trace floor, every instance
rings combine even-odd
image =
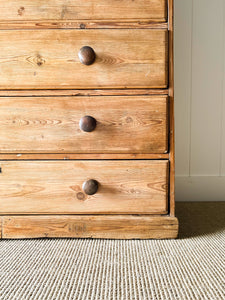
[[[99,240],[77,239],[5,240],[0,241],[0,300],[7,300],[16,299],[21,300],[46,299],[79,300],[108,300],[112,299],[125,300],[159,300],[177,300],[200,300],[204,299],[225,300],[225,202],[218,203],[177,203],[177,213],[180,223],[180,232],[178,240]]]

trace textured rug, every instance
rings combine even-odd
[[[14,240],[0,240],[0,300],[7,300],[16,299],[21,300],[30,299],[51,300],[55,299],[70,300],[108,300],[112,299],[122,300],[163,299],[196,300],[200,299],[225,300],[225,202],[221,203],[177,203],[177,213],[180,223],[180,234],[178,240],[104,240],[68,239]]]

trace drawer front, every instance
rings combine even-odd
[[[168,70],[167,64],[168,60],[168,30],[135,29],[113,29],[103,30],[99,29],[91,30],[54,30],[6,30],[0,31],[0,70],[1,74],[0,89],[30,89],[103,88],[166,88],[168,80],[167,76]],[[79,50],[86,46],[90,47],[82,52]],[[91,65],[86,65],[81,62],[92,63]]]
[[[0,97],[0,123],[1,133],[0,137],[1,153],[164,153],[168,151],[168,103],[166,96],[94,96],[90,97]]]
[[[88,0],[84,1],[76,0],[71,1],[59,0],[19,0],[8,0],[1,3],[0,20],[7,21],[25,21],[58,20],[101,20],[124,19],[122,20],[131,19],[143,19],[159,21],[166,21],[167,13],[167,0],[135,0],[137,1],[129,0]]]
[[[110,213],[114,214],[125,213],[163,214],[167,212],[168,178],[168,161],[151,161],[147,160],[133,161],[119,161],[4,161],[0,162],[1,168],[0,179],[0,213],[72,213],[76,214],[89,213]]]

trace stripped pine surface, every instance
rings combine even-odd
[[[139,153],[143,154],[152,153],[166,153],[168,149],[168,100],[166,96],[113,96],[95,97],[90,97],[15,97],[4,97],[0,98],[0,125],[2,132],[0,137],[1,153],[109,153]],[[86,115],[90,116],[96,120],[97,124],[95,129],[91,132],[85,132],[80,129],[79,122]]]
[[[104,160],[94,161],[86,161],[77,160],[75,161],[0,161],[1,170],[0,177],[0,214],[25,214],[29,213],[38,214],[48,213],[59,214],[96,214],[100,213],[119,214],[131,214],[135,213],[154,214],[166,214],[168,209],[167,205],[168,189],[168,161],[134,160],[127,160],[123,161],[119,160],[108,161]],[[97,192],[92,195],[88,195],[84,192],[83,187],[84,182],[91,179],[97,181],[99,186]]]
[[[24,22],[25,25],[27,21],[65,20],[69,21],[80,20],[114,20],[112,19],[128,20],[132,19],[137,20],[147,19],[153,22],[165,22],[167,18],[167,0],[137,0],[133,1],[127,0],[110,0],[112,1],[104,0],[88,0],[84,1],[76,0],[71,1],[59,0],[47,0],[49,1],[41,0],[9,0],[1,2],[0,20],[9,22],[11,21]]]
[[[113,29],[103,30],[97,29],[83,30],[63,30],[54,29],[50,30],[6,30],[0,31],[0,68],[1,74],[0,89],[72,89],[79,88],[83,89],[96,88],[167,88],[168,78],[168,35],[167,30],[133,29]],[[95,51],[96,59],[92,65],[87,66],[82,64],[79,59],[78,54],[80,50],[84,46],[89,46]]]
[[[45,216],[6,216],[2,217],[2,238],[6,239],[15,238],[13,239],[28,238],[57,238],[61,237],[74,238],[89,238],[132,239],[144,239],[153,238],[157,239],[176,238],[178,231],[178,221],[176,217],[160,216],[148,216],[144,215],[136,216],[114,215],[83,215]]]

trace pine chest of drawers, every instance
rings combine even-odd
[[[0,194],[1,238],[77,237],[112,238],[176,238],[178,231],[178,221],[174,214],[174,120],[173,75],[173,0],[98,0],[74,1],[61,0],[39,1],[25,0],[8,0],[2,4],[0,13]]]

